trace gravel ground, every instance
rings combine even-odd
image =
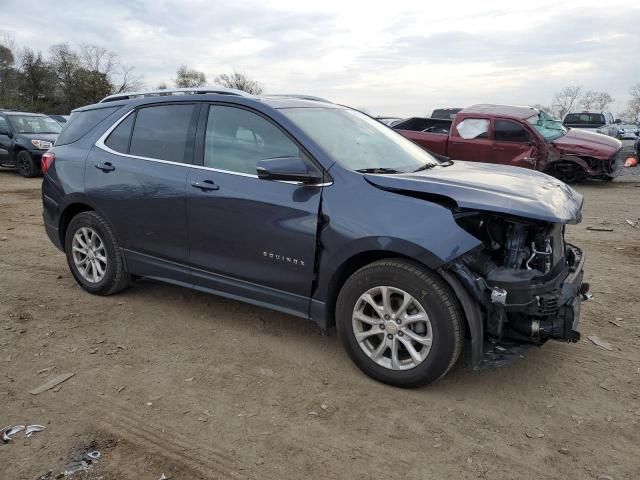
[[[285,315],[177,287],[142,280],[122,294],[106,298],[87,295],[73,281],[63,256],[47,239],[41,222],[40,179],[21,179],[12,172],[0,172],[0,424],[43,423],[48,429],[29,439],[22,438],[0,446],[0,479],[35,479],[51,470],[54,476],[89,450],[97,449],[103,454],[90,470],[71,478],[114,480],[158,480],[163,473],[174,480],[208,478],[269,479],[384,478],[423,479],[596,479],[605,474],[616,480],[637,479],[640,471],[640,321],[640,230],[625,223],[640,216],[640,176],[629,168],[623,177],[611,183],[578,185],[586,200],[583,224],[568,227],[568,238],[587,252],[586,280],[591,283],[594,300],[583,305],[582,341],[574,345],[550,342],[509,368],[473,372],[468,367],[468,352],[444,380],[428,388],[406,391],[385,386],[368,379],[351,364],[335,336],[323,336],[313,324]],[[60,386],[35,396],[29,391],[64,372],[76,374]],[[586,335],[596,335],[611,344],[610,350],[593,344]],[[610,225],[612,232],[588,231],[587,226]]]

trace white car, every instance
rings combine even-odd
[[[578,129],[595,132],[616,138],[618,138],[620,120],[615,120],[611,112],[596,112],[584,111],[582,112],[572,112],[566,114],[562,122],[565,127]]]
[[[638,125],[630,124],[619,124],[619,133],[618,138],[622,140],[626,139],[630,139],[634,140],[640,136],[640,128]]]

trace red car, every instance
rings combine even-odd
[[[453,159],[503,164],[538,170],[549,174],[570,183],[590,178],[610,180],[618,176],[624,163],[624,155],[621,151],[623,145],[619,140],[599,134],[564,127],[561,122],[554,120],[546,113],[530,107],[495,105],[475,105],[461,110],[453,120],[413,117],[392,127],[430,152]]]

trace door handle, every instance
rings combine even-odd
[[[494,150],[500,151],[504,151],[506,149],[503,147],[493,147]]]
[[[219,186],[215,184],[216,183],[212,180],[205,180],[201,182],[196,181],[192,181],[191,184],[192,187],[197,188],[205,192],[209,191],[218,190]]]
[[[454,141],[453,140],[452,145],[454,145],[458,146],[463,145],[463,142],[458,142]]]
[[[115,168],[110,162],[107,162],[103,163],[99,163],[95,164],[95,168],[102,170],[103,172],[107,172],[115,170]]]

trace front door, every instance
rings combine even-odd
[[[481,118],[465,118],[450,132],[448,148],[448,155],[451,159],[482,162],[490,162],[493,154],[492,142],[489,137],[490,120]]]
[[[88,195],[96,207],[110,222],[125,253],[129,269],[134,274],[141,270],[148,276],[188,282],[189,278],[184,268],[178,265],[189,262],[186,217],[186,182],[192,160],[199,105],[181,103],[147,106],[131,113],[119,123],[113,131],[93,149],[86,163],[85,184]]]
[[[199,152],[201,165],[192,167],[187,182],[188,227],[190,247],[190,263],[195,268],[194,283],[203,288],[243,298],[258,304],[265,303],[279,306],[281,310],[301,316],[307,316],[313,279],[319,211],[322,186],[306,186],[285,182],[259,179],[256,174],[256,163],[264,159],[305,155],[296,143],[270,120],[253,111],[237,107],[212,105],[201,116],[203,124]]]
[[[526,168],[535,168],[536,163],[535,152],[535,143],[532,139],[529,132],[519,123],[509,120],[499,120],[494,120],[493,137],[493,153],[490,163],[494,163],[514,166]]]

